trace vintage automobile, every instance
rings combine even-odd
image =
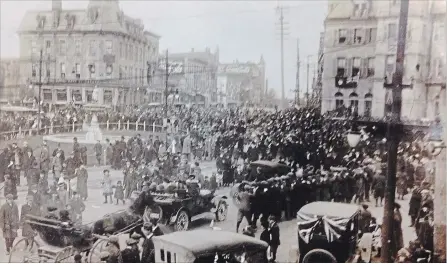
[[[187,192],[179,191],[172,193],[151,192],[155,205],[153,206],[149,206],[144,214],[149,215],[152,213],[160,214],[160,223],[169,226],[173,226],[175,231],[186,231],[190,226],[191,222],[200,219],[213,217],[216,221],[224,221],[226,218],[228,209],[227,196],[223,195],[215,195],[215,191],[202,189],[199,193],[194,195]],[[140,192],[134,192],[131,196],[138,196]]]
[[[153,237],[155,252],[155,263],[208,263],[267,263],[267,251],[268,245],[264,241],[248,236],[232,232],[202,229],[198,230],[177,232],[161,236]]]
[[[288,166],[284,164],[266,160],[259,160],[250,163],[251,172],[247,180],[249,181],[258,180],[258,181],[265,180],[270,177],[273,177],[276,173],[280,176],[284,175],[290,172],[291,168]],[[258,172],[258,168],[260,168],[260,173]]]
[[[329,202],[313,202],[302,207],[297,214],[298,226],[298,262],[311,263],[319,262],[322,263],[332,263],[355,262],[359,261],[370,262],[371,258],[372,242],[372,233],[364,233],[361,240],[359,242],[359,227],[358,220],[360,211],[358,205]]]

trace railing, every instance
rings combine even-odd
[[[54,134],[75,132],[84,131],[84,125],[81,123],[76,123],[61,125],[55,125],[54,126],[52,122],[49,126],[44,126],[40,129],[34,128],[30,128],[24,129],[20,128],[17,130],[12,131],[0,132],[0,141],[6,141],[11,140],[22,139],[28,136],[43,135],[50,135]],[[128,121],[124,121],[100,123],[98,124],[101,130],[106,131],[142,131],[154,133],[177,133],[181,130],[174,128],[176,129],[168,129],[160,125],[157,125],[157,121],[150,124],[146,122],[132,122]]]

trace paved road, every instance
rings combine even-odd
[[[88,169],[89,173],[88,185],[89,187],[89,197],[86,203],[86,209],[83,215],[83,220],[85,224],[96,220],[104,215],[127,207],[128,205],[103,204],[104,199],[102,195],[100,183],[102,178],[102,173],[103,167],[92,167]],[[297,234],[296,221],[292,220],[279,223],[280,231],[281,245],[278,250],[278,255],[277,260],[280,262],[287,262],[289,259],[289,253],[292,247],[296,246],[297,242]],[[408,227],[410,223],[410,219],[407,215],[408,209],[408,201],[409,197],[403,201],[399,201],[402,207],[403,222],[402,224],[405,244],[415,237],[414,229]],[[216,222],[215,226],[227,231],[235,231],[237,210],[230,199],[227,220],[222,222]],[[210,176],[212,172],[216,170],[213,162],[202,162],[201,165],[203,174]],[[373,215],[381,222],[383,215],[383,208],[378,208],[370,203],[370,208]],[[204,219],[193,223],[192,228],[209,228],[210,220]],[[0,262],[7,262],[8,260],[5,255],[5,249],[3,239],[0,242]],[[121,171],[111,171],[111,176],[114,183],[123,179],[123,175]],[[24,203],[26,192],[25,188],[19,190],[19,199],[17,202],[20,206]],[[229,194],[229,188],[218,189],[218,194]],[[258,238],[262,228],[259,227],[256,235]],[[0,203],[4,203],[3,199]],[[242,227],[246,223],[242,223]]]

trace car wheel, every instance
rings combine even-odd
[[[218,221],[222,221],[226,220],[227,216],[228,209],[228,205],[224,201],[220,201],[222,202],[219,202],[216,213],[216,220]]]
[[[187,231],[190,223],[190,219],[188,213],[184,210],[182,210],[178,213],[177,218],[175,224],[175,230],[178,231]]]
[[[337,261],[335,257],[328,251],[323,249],[314,249],[310,251],[304,256],[302,263],[337,263]]]

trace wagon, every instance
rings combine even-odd
[[[57,263],[66,262],[74,262],[74,256],[78,254],[87,262],[99,262],[99,257],[101,252],[107,244],[108,235],[116,235],[128,233],[135,228],[143,224],[142,219],[136,215],[130,215],[133,219],[126,219],[123,224],[126,225],[123,229],[116,230],[110,234],[102,235],[94,233],[95,229],[95,225],[73,225],[70,223],[38,216],[28,215],[26,222],[30,224],[36,235],[32,238],[21,238],[14,244],[9,257],[9,263],[26,263],[49,262]],[[120,215],[126,213],[121,211],[117,213]],[[106,215],[101,221],[108,219]],[[126,223],[133,221],[130,225]]]
[[[161,236],[153,237],[155,253],[155,263],[220,263],[224,262],[229,263],[240,263],[244,262],[253,263],[267,263],[267,243],[258,239],[248,236],[232,232],[225,231],[205,230],[198,230],[177,232]]]
[[[359,226],[358,221],[360,212],[357,205],[340,203],[326,202],[314,202],[303,206],[297,214],[298,226],[298,258],[299,262],[310,263],[318,262],[325,263],[332,263],[355,262],[361,261],[370,263],[373,237],[372,233],[364,233],[359,241]]]

